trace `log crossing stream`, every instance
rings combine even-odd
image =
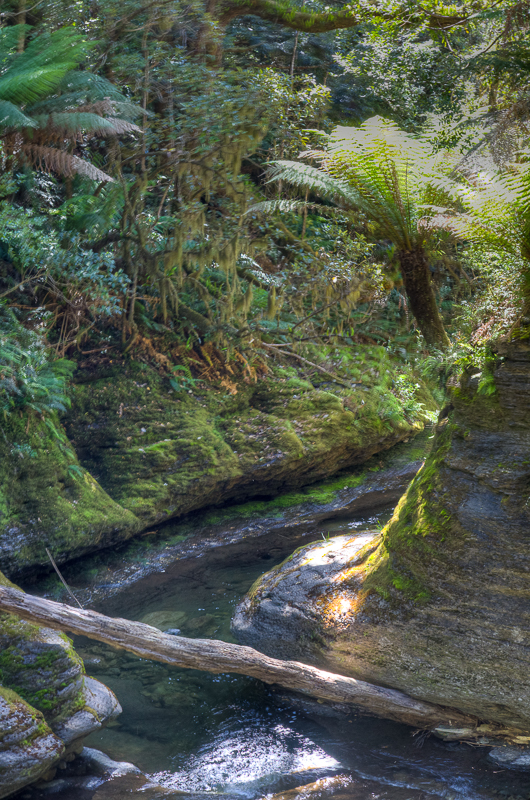
[[[189,662],[186,669],[110,647],[104,643],[75,636],[75,645],[89,672],[115,690],[124,709],[117,722],[88,738],[87,745],[103,750],[118,761],[133,761],[169,793],[163,797],[185,799],[176,792],[189,792],[191,800],[373,800],[530,800],[530,775],[508,771],[487,762],[487,749],[415,734],[415,728],[390,720],[348,713],[342,704],[325,705],[309,695],[286,693],[246,674],[234,674],[227,662],[213,664],[214,673],[195,669]],[[212,654],[212,639],[230,654],[239,653],[229,629],[235,605],[258,577],[288,557],[296,547],[327,535],[362,532],[387,519],[390,510],[384,507],[377,516],[368,519],[356,516],[321,523],[319,529],[308,532],[279,529],[209,548],[190,550],[186,557],[148,574],[97,602],[97,610],[107,617],[127,618],[127,630],[149,631],[148,640],[162,642],[171,641],[173,653],[181,652],[183,642],[198,654],[204,645]],[[54,794],[54,800],[74,800],[67,790]],[[87,792],[78,800],[100,800],[100,794]],[[267,677],[279,683],[277,673]],[[66,613],[79,617],[72,607]],[[153,627],[171,634],[155,633]]]

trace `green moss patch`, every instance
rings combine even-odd
[[[91,475],[81,467],[73,450],[56,421],[55,430],[37,419],[11,418],[9,427],[4,428],[4,436],[0,436],[0,566],[11,575],[36,565],[50,564],[44,547],[49,548],[56,560],[62,561],[73,553],[80,554],[119,540],[138,530],[139,525],[131,512],[122,508],[111,499]]]

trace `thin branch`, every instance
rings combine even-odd
[[[287,351],[276,349],[283,346],[290,346],[288,345],[277,345],[261,342],[261,346],[272,350],[273,352],[282,354],[296,359],[316,369],[320,372],[326,375],[336,382],[343,385],[347,388],[351,388],[362,384],[349,383],[325,369],[316,364],[293,352],[285,352]]]
[[[19,288],[23,286],[27,283],[31,283],[35,281],[40,277],[46,273],[44,269],[38,273],[34,276],[27,278],[23,280],[13,287],[0,294],[0,299],[15,291]]]

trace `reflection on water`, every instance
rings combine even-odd
[[[244,797],[254,797],[271,788],[278,790],[289,776],[291,785],[308,776],[315,779],[337,769],[340,764],[308,737],[293,729],[288,720],[283,724],[274,719],[265,727],[262,716],[252,713],[248,713],[238,718],[237,731],[230,722],[220,726],[212,740],[200,748],[198,752],[186,759],[182,767],[175,772],[167,770],[154,776],[162,785],[175,789],[194,791],[212,791],[237,793]]]
[[[231,799],[318,800],[325,797],[340,800],[495,800],[503,798],[530,799],[530,776],[507,772],[486,764],[484,749],[427,739],[419,749],[410,728],[381,720],[351,716],[325,716],[316,702],[309,717],[279,700],[276,694],[255,679],[172,668],[113,650],[98,643],[78,639],[78,647],[86,659],[87,672],[107,683],[117,694],[124,709],[122,716],[109,728],[90,737],[86,744],[103,750],[117,760],[133,761],[170,791],[186,791]],[[98,609],[106,613],[141,620],[189,636],[233,640],[228,626],[236,604],[256,578],[273,567],[304,542],[304,536],[276,535],[211,550],[202,557],[175,564],[163,574],[152,575]],[[335,521],[322,524],[322,535],[360,531],[388,518],[386,513],[376,519]]]

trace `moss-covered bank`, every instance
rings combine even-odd
[[[530,678],[528,604],[530,597],[530,557],[528,548],[530,525],[530,346],[520,343],[499,347],[493,396],[477,393],[480,376],[468,371],[454,397],[452,410],[439,426],[431,455],[403,498],[385,530],[361,543],[344,536],[328,559],[323,544],[307,547],[273,574],[266,576],[240,608],[234,624],[243,641],[275,654],[268,632],[275,626],[275,637],[282,640],[283,656],[303,656],[334,670],[400,689],[410,695],[452,707],[525,732],[530,730]],[[288,629],[289,606],[297,608],[297,625]]]
[[[139,525],[134,516],[114,502],[88,472],[81,467],[58,421],[52,427],[35,417],[28,418],[11,415],[3,426],[0,438],[0,567],[10,576],[37,565],[50,564],[45,548],[49,548],[56,560],[61,561],[75,553],[79,555],[96,547],[104,547],[128,537],[138,529]]]
[[[407,407],[391,392],[400,368],[389,359],[384,348],[365,348],[358,353],[365,381],[351,389],[329,382],[322,385],[322,374],[312,381],[301,380],[294,369],[272,368],[268,376],[256,382],[240,383],[236,394],[230,394],[222,387],[203,386],[192,393],[172,391],[167,378],[145,364],[136,363],[108,365],[104,370],[80,366],[72,411],[66,419],[66,428],[82,463],[116,502],[134,513],[146,525],[156,524],[200,508],[236,499],[272,497],[327,478],[418,432],[436,404],[419,382],[414,389],[417,396]],[[343,380],[362,373],[350,361],[336,367],[336,372]]]
[[[404,366],[390,359],[383,347],[358,347],[355,351],[329,347],[319,355],[338,378],[338,383],[318,372],[305,379],[292,367],[271,366],[267,376],[257,381],[248,378],[226,386],[194,382],[188,391],[173,391],[166,371],[148,363],[106,358],[87,358],[78,362],[71,408],[63,417],[64,429],[33,417],[9,416],[0,436],[0,567],[9,577],[50,565],[46,547],[58,563],[125,541],[138,532],[196,510],[232,502],[257,501],[300,491],[301,487],[324,480],[419,432],[436,405],[425,386]]]

